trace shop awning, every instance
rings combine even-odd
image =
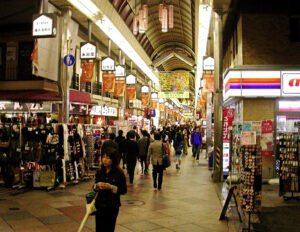
[[[83,103],[90,104],[91,102],[91,100],[90,93],[82,92],[74,90],[70,90],[70,102]]]

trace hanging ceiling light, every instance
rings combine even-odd
[[[136,35],[138,34],[138,16],[134,16],[133,23],[133,34]]]
[[[174,6],[173,5],[169,5],[168,9],[169,7],[169,28],[173,28],[174,26]]]
[[[162,13],[164,6],[163,4],[159,4],[159,20],[162,24],[162,16],[163,18]]]
[[[144,34],[146,29],[145,28],[144,11],[143,8],[141,8],[139,14],[139,33],[143,34],[143,32]]]
[[[167,32],[168,30],[168,11],[166,7],[163,7],[162,12],[162,32]]]
[[[143,8],[143,10],[144,18],[143,16],[144,21],[145,25],[144,23],[145,29],[146,31],[148,28],[148,5],[146,4],[144,4],[142,8]]]

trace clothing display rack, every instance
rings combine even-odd
[[[280,182],[279,195],[283,196],[284,200],[290,200],[294,199],[296,200],[300,200],[300,197],[293,194],[299,193],[299,146],[298,148],[299,142],[299,137],[297,133],[280,133],[278,137],[278,156],[280,164],[279,165],[279,178]],[[285,196],[286,193],[291,193],[291,196]]]

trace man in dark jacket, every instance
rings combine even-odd
[[[126,161],[124,152],[125,148],[124,149],[125,143],[125,136],[123,136],[123,131],[121,130],[118,131],[118,135],[115,140],[115,141],[118,145],[119,146],[119,150],[120,158],[123,159],[122,166],[123,164],[123,169],[125,169],[125,165]]]
[[[200,132],[198,127],[197,127],[192,134],[191,139],[191,143],[193,147],[192,146],[193,155],[194,159],[196,156],[196,160],[199,160],[200,150],[202,143],[202,136]]]
[[[150,144],[150,140],[147,135],[148,134],[147,131],[143,130],[142,133],[143,137],[138,141],[139,151],[139,157],[141,164],[142,170],[142,174],[147,174],[148,172],[147,158],[148,150]]]
[[[105,141],[102,146],[101,149],[101,158],[105,152],[108,148],[112,148],[117,150],[118,154],[119,152],[119,145],[114,141],[116,136],[115,135],[114,133],[110,133],[109,136],[109,140]],[[120,162],[120,158],[119,156],[119,160]]]
[[[127,167],[127,171],[129,175],[130,183],[133,184],[134,174],[136,164],[139,154],[139,148],[137,143],[135,139],[136,137],[135,132],[134,134],[131,130],[128,134],[129,140],[126,141],[125,147],[126,159]]]

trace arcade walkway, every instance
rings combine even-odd
[[[149,231],[166,232],[170,231],[195,232],[223,232],[232,231],[226,221],[222,222],[217,221],[221,211],[221,203],[217,193],[217,186],[211,182],[210,173],[207,168],[207,161],[202,158],[200,165],[191,158],[191,150],[189,155],[183,159],[183,164],[180,171],[176,171],[174,164],[165,172],[163,186],[161,191],[153,191],[151,175],[143,176],[137,174],[133,185],[129,185],[127,195],[122,197],[122,205],[116,227],[116,232]],[[15,231],[20,232],[45,232],[76,231],[85,212],[85,201],[84,196],[90,189],[92,181],[68,187],[64,190],[58,190],[50,192],[35,190],[16,195],[12,195],[7,193],[0,194],[0,231],[9,232]],[[95,231],[94,217],[90,217],[86,226],[85,231]]]

